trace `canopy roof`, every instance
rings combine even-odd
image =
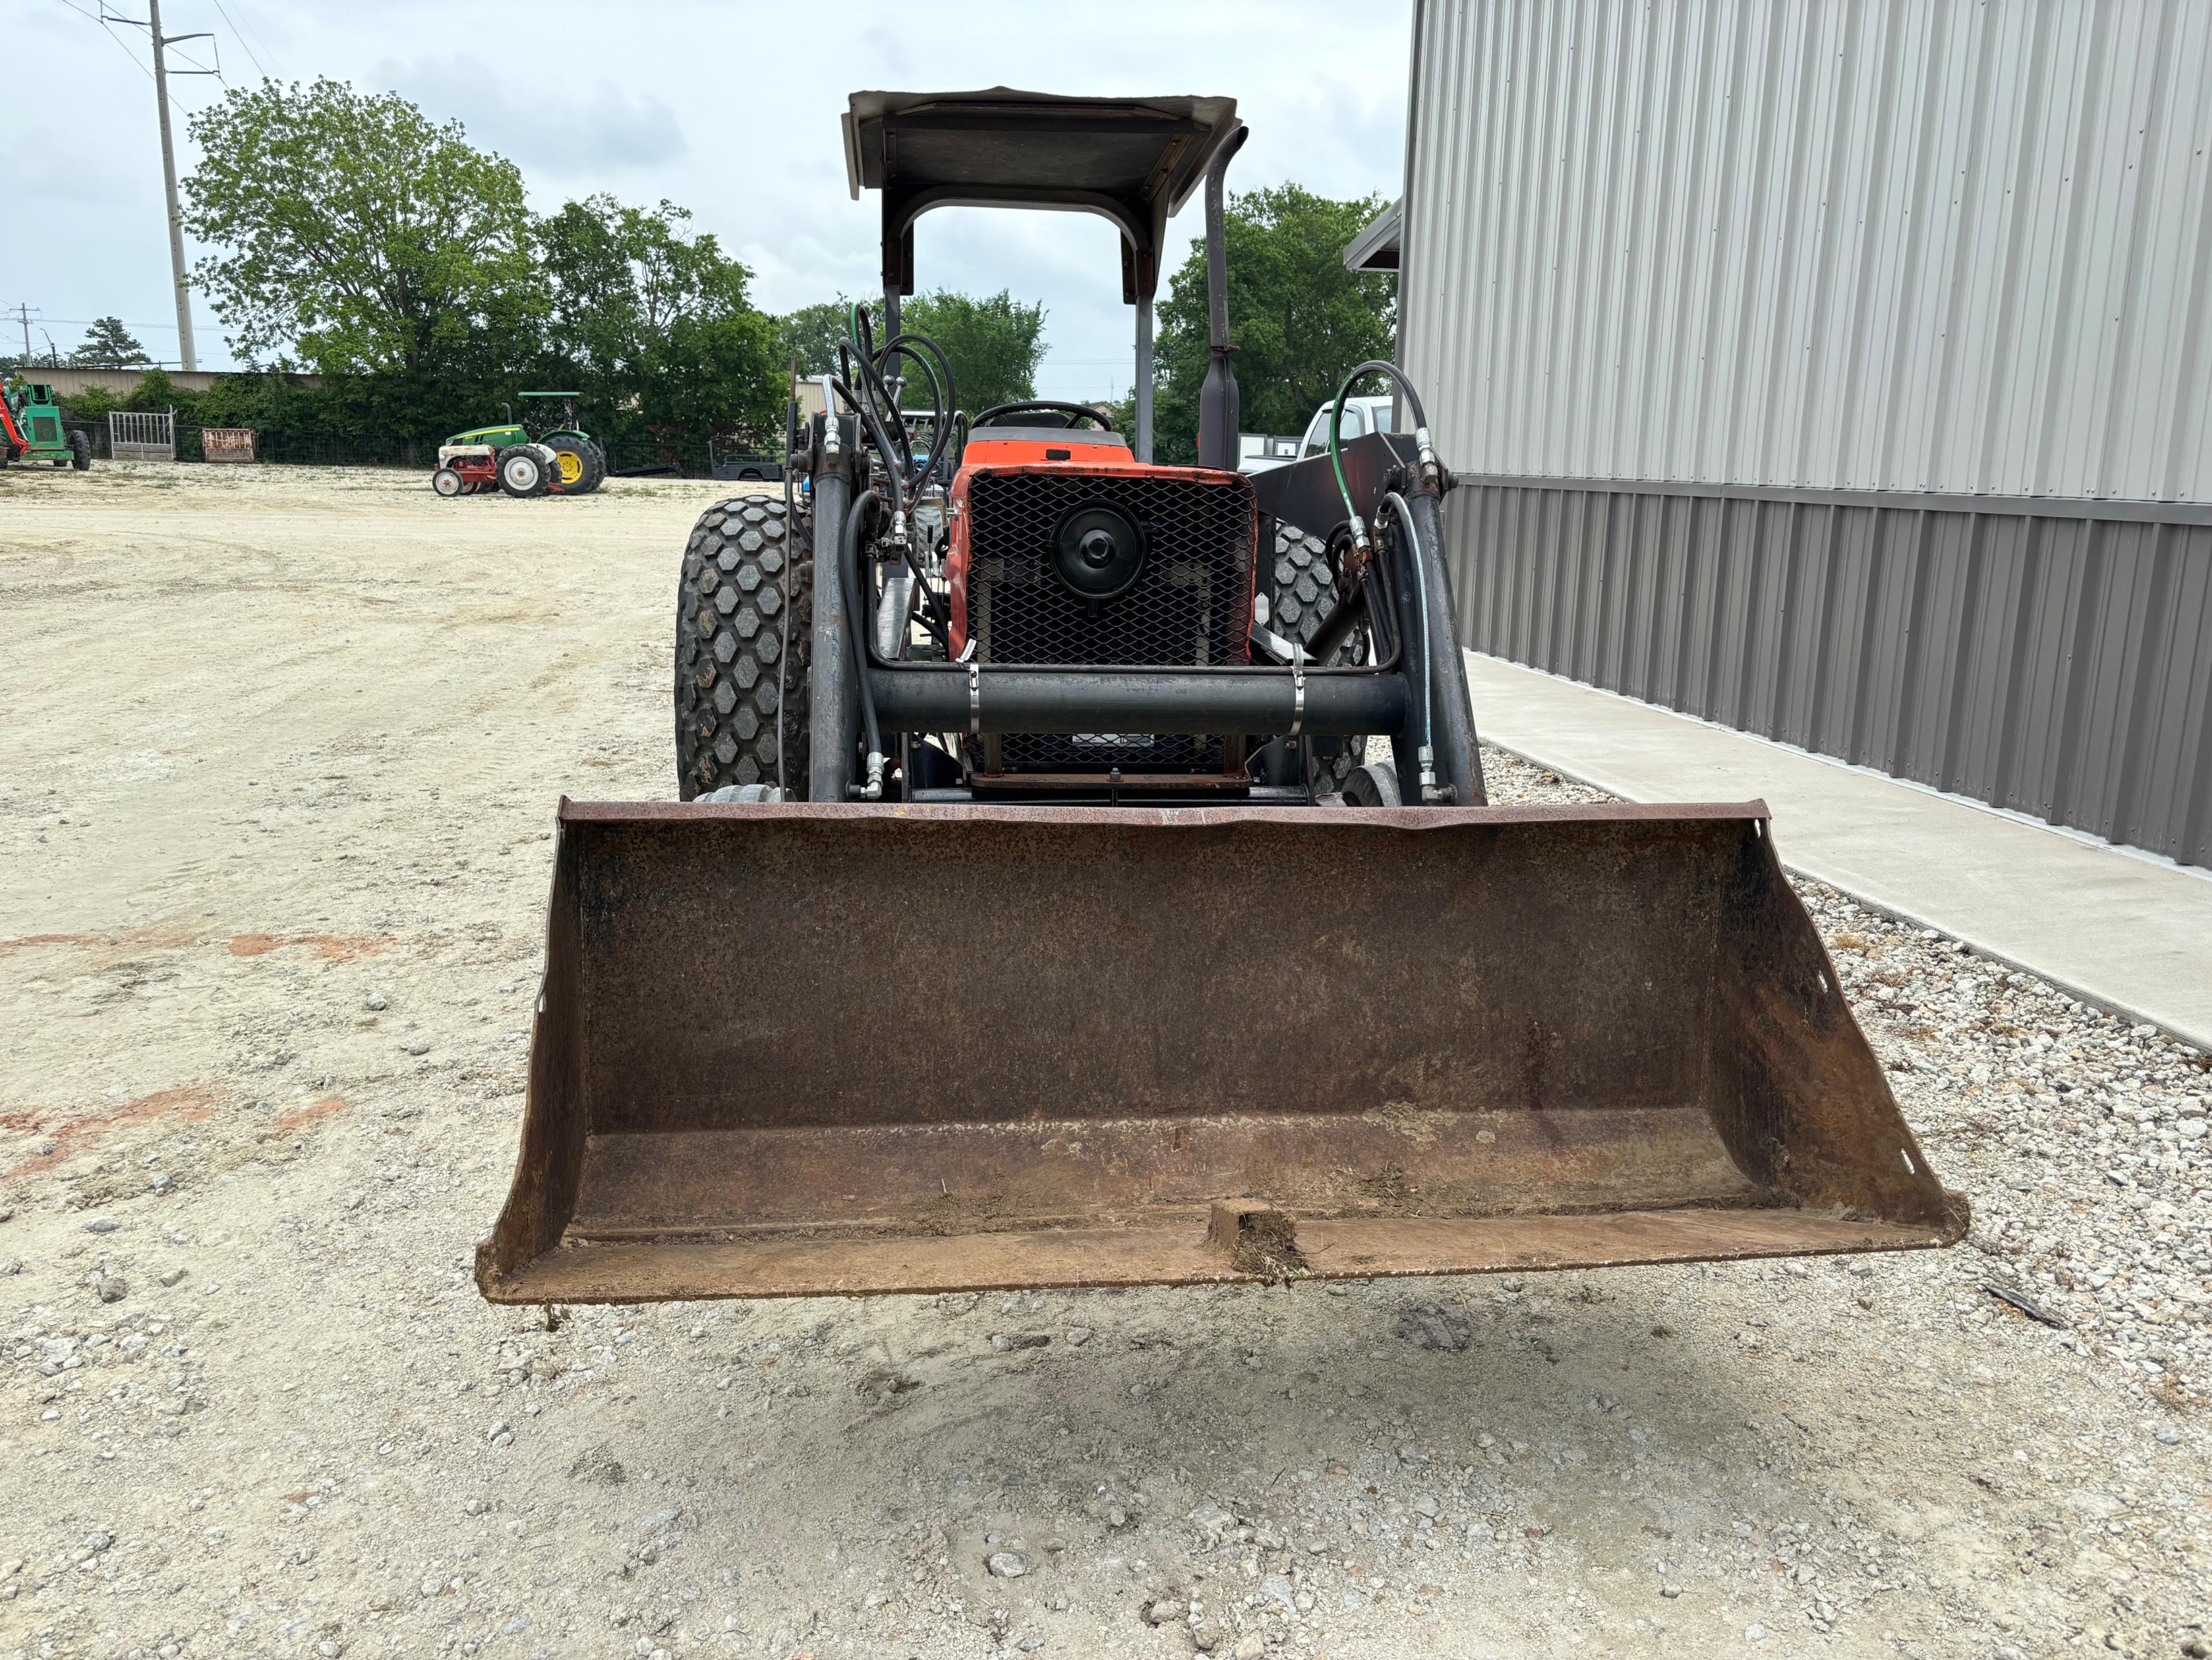
[[[1399,270],[1402,209],[1402,200],[1389,206],[1345,247],[1341,260],[1347,270],[1357,272]]]
[[[1134,99],[1079,98],[1024,92],[1001,87],[975,92],[931,94],[863,92],[853,94],[843,124],[848,185],[855,200],[864,188],[882,192],[884,289],[908,295],[914,291],[912,223],[932,208],[951,205],[1031,207],[1097,212],[1114,221],[1123,231],[1124,300],[1130,303],[1156,292],[1165,222],[1199,185],[1214,153],[1238,131],[1233,99],[1181,96]]]

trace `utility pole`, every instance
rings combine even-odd
[[[23,341],[22,362],[27,368],[32,362],[32,351],[30,337],[30,322],[32,308],[28,307],[27,302],[19,302],[18,311]]]
[[[182,367],[186,373],[197,371],[197,356],[186,276],[171,126],[171,115],[164,48],[168,43],[162,33],[159,0],[149,0],[149,27],[151,41],[167,217],[167,228]],[[179,36],[179,40],[195,37]]]

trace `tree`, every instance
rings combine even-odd
[[[83,342],[70,354],[69,362],[73,366],[121,368],[150,365],[154,361],[117,316],[109,315],[98,319],[88,327]]]
[[[837,342],[849,337],[850,301],[842,294],[836,300],[807,306],[775,319],[775,348],[778,367],[787,371],[791,358],[799,358],[802,375],[814,375],[837,371]]]
[[[471,147],[459,121],[437,125],[397,94],[359,94],[348,84],[319,78],[308,88],[265,80],[258,89],[233,88],[189,124],[204,160],[185,182],[187,230],[218,251],[199,260],[193,276],[229,329],[232,348],[251,361],[297,357],[325,374],[398,373],[414,378],[465,374],[512,356],[515,341],[527,337],[535,307],[527,212],[520,173],[510,161]]]
[[[915,296],[902,307],[902,327],[930,337],[945,352],[953,374],[959,407],[973,415],[994,405],[1036,398],[1035,375],[1045,351],[1042,331],[1046,313],[1042,303],[1026,306],[1012,300],[1009,289],[981,299],[942,290]],[[910,406],[919,395],[912,385],[921,376],[909,368],[907,401]]]
[[[550,355],[563,378],[573,378],[610,433],[628,428],[664,447],[735,435],[757,440],[774,429],[784,403],[774,325],[749,303],[750,271],[722,251],[713,234],[690,234],[688,211],[665,200],[655,209],[634,209],[603,193],[568,204],[537,227],[537,241],[549,290]]]
[[[1249,432],[1301,434],[1316,408],[1334,396],[1344,373],[1362,360],[1392,356],[1397,308],[1395,274],[1350,272],[1342,266],[1342,249],[1387,205],[1380,197],[1337,202],[1285,184],[1234,197],[1227,204],[1224,222],[1232,367],[1239,387],[1242,429]],[[1200,392],[1209,362],[1208,307],[1203,243],[1195,240],[1160,308],[1156,402],[1156,452],[1161,460],[1195,459]]]

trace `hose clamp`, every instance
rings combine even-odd
[[[1293,642],[1291,655],[1293,699],[1293,708],[1289,736],[1295,739],[1301,734],[1306,690],[1306,678],[1304,667],[1304,655],[1302,643]]]
[[[971,736],[981,736],[980,663],[971,657],[967,663],[969,697],[969,732]]]

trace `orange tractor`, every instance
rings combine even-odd
[[[1253,479],[1235,471],[1237,407],[1225,299],[1223,176],[1245,132],[1229,99],[1058,99],[1001,90],[957,94],[858,94],[844,119],[850,185],[881,192],[884,289],[880,337],[865,313],[789,459],[808,491],[734,496],[703,514],[682,551],[672,660],[678,801],[560,804],[546,965],[514,1188],[477,1261],[479,1286],[495,1302],[563,1302],[1424,1274],[1944,1245],[1966,1224],[1907,1130],[1808,915],[1778,866],[1762,804],[1489,806],[1460,652],[1444,469],[1417,392],[1391,365],[1358,365],[1338,396],[1380,376],[1403,405],[1395,426]],[[1124,435],[1085,406],[1031,402],[963,414],[944,354],[898,325],[920,215],[950,204],[1085,210],[1120,228],[1123,298],[1136,308],[1137,430]],[[1195,465],[1158,465],[1150,453],[1151,312],[1169,216],[1202,188],[1213,338]]]

